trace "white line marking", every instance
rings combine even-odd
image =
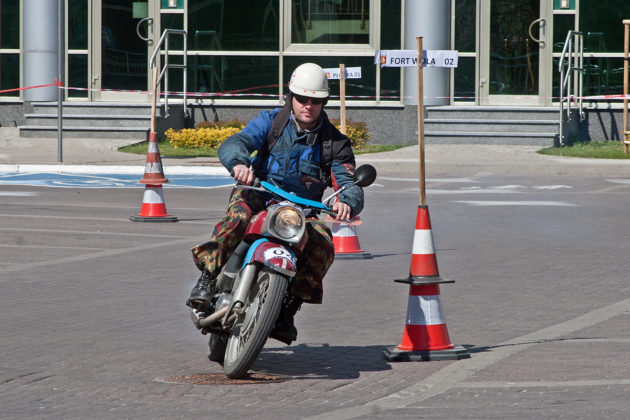
[[[444,183],[478,183],[479,181],[474,180],[470,178],[427,178],[425,182]],[[387,177],[383,177],[379,176],[378,179],[381,180],[397,181],[406,182],[419,182],[419,178],[407,178]]]
[[[181,238],[186,236],[184,235],[172,235],[150,234],[138,233],[116,232],[91,231],[69,230],[63,229],[59,230],[55,229],[41,229],[19,228],[12,228],[0,227],[0,231],[34,232],[47,233],[55,233],[67,235],[67,234],[90,235],[104,235],[123,236],[142,237],[165,238]]]
[[[0,247],[14,248],[45,249],[70,249],[91,250],[95,250],[100,251],[108,248],[83,247],[85,246],[76,247],[62,246],[53,245],[55,246],[31,245],[26,245],[4,244],[0,244]]]
[[[39,196],[39,193],[35,192],[14,191],[0,191],[0,196],[5,197],[30,197]]]
[[[445,195],[454,194],[517,194],[521,192],[512,189],[492,188],[470,187],[472,188],[458,189],[454,190],[436,189],[427,189],[427,194]]]
[[[630,179],[606,179],[607,182],[615,183],[620,184],[630,184]]]
[[[572,186],[562,185],[551,185],[549,186],[536,186],[532,187],[533,189],[542,190],[547,190],[566,189],[570,189],[574,188]]]
[[[466,204],[474,206],[545,206],[568,207],[577,207],[577,205],[570,203],[559,201],[454,201],[458,203]]]
[[[531,381],[509,382],[496,381],[478,382],[465,382],[455,385],[454,388],[521,388],[552,387],[577,387],[600,386],[609,386],[630,385],[630,379],[613,379],[611,380],[585,380],[563,381]]]
[[[0,173],[9,173],[13,172],[26,173],[35,173],[48,172],[72,174],[130,174],[143,175],[145,166],[141,165],[102,166],[96,165],[19,165],[15,164],[13,165],[0,165]],[[168,177],[170,175],[191,175],[195,174],[202,175],[229,175],[227,170],[222,166],[217,165],[213,166],[170,166],[164,168],[164,175]]]

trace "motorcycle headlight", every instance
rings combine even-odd
[[[280,207],[274,214],[271,223],[273,232],[281,238],[286,239],[291,239],[300,234],[303,230],[304,220],[303,216],[299,211],[292,207]]]

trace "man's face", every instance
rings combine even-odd
[[[303,129],[312,129],[316,126],[323,108],[323,98],[314,98],[297,95],[292,95],[292,106],[294,117]],[[312,103],[317,101],[317,104]]]

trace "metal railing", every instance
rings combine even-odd
[[[568,32],[561,55],[558,69],[560,73],[559,134],[559,141],[560,145],[564,145],[564,126],[565,118],[564,113],[566,104],[566,120],[569,121],[571,117],[571,113],[572,103],[577,106],[580,120],[584,119],[582,98],[583,86],[583,32],[573,31]]]
[[[188,118],[187,99],[187,33],[185,30],[165,29],[160,39],[150,60],[150,68],[154,68],[156,65],[156,58],[160,55],[162,46],[164,45],[164,64],[158,77],[157,84],[159,86],[161,81],[164,80],[164,118],[168,117],[168,100],[169,92],[168,88],[169,84],[169,69],[182,69],[183,77],[183,108],[184,116]],[[183,36],[183,64],[177,64],[169,63],[169,36],[171,34]]]

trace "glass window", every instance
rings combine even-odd
[[[462,102],[475,101],[475,57],[459,57],[458,62],[458,67],[454,71],[454,84],[455,82],[454,91],[455,101]]]
[[[476,0],[456,0],[455,7],[455,49],[461,52],[475,52],[476,38]]]
[[[88,54],[68,54],[68,66],[67,73],[68,87],[88,88]],[[68,97],[82,97],[84,98],[88,96],[88,92],[81,90],[68,90]]]
[[[88,49],[88,0],[68,0],[68,21],[67,25],[68,35],[68,49]]]
[[[242,2],[227,0],[197,0],[188,2],[188,48],[192,50],[220,50],[231,51],[235,50],[248,51],[277,51],[279,47],[279,0],[248,0],[245,6]]]
[[[343,64],[347,67],[361,67],[362,79],[347,79],[345,84],[346,86],[346,99],[351,100],[375,100],[376,90],[375,91],[376,69],[373,57],[296,57],[292,56],[284,58],[284,92],[288,92],[287,84],[290,77],[295,68],[306,62],[312,62],[317,64],[324,68],[338,68],[339,64]],[[329,80],[330,97],[334,100],[339,99],[339,80]],[[394,72],[399,73],[399,69],[392,69]]]
[[[188,89],[197,92],[219,92],[227,94],[233,94],[233,96],[227,96],[223,99],[277,99],[278,93],[278,57],[195,56],[188,56]],[[174,77],[168,90],[181,90],[181,81],[180,77]]]
[[[162,34],[165,29],[175,29],[180,30],[184,29],[184,14],[176,14],[170,13],[168,14],[161,14],[161,28]],[[169,51],[178,50],[183,50],[183,39],[182,35],[176,34],[170,34],[168,39],[169,45]]]
[[[369,44],[369,17],[370,1],[364,0],[292,0],[291,5],[292,16],[291,23],[291,43],[320,44]]]
[[[553,34],[553,52],[562,52],[567,35],[570,30],[575,30],[575,15],[554,15]]]
[[[401,49],[401,35],[400,30],[388,30],[388,28],[401,28],[401,4],[400,0],[382,0],[381,5],[382,5],[381,22],[381,49]]]
[[[584,58],[584,62],[583,91],[585,95],[620,94],[623,90],[623,58],[610,58],[596,57],[594,58]]]
[[[601,0],[580,0],[580,29],[584,34],[584,48],[585,52],[623,52],[623,37],[624,31],[622,20],[630,15],[630,3],[626,0],[607,0],[604,5]]]
[[[592,95],[597,95],[620,94],[623,90],[623,58],[606,58],[602,57],[586,58],[585,56],[584,61],[583,88],[583,92],[585,96]],[[553,72],[553,92],[559,92],[559,84],[560,74],[557,72]],[[558,65],[558,58],[554,58],[554,66]]]
[[[381,78],[381,96],[380,101],[399,101],[401,98],[401,92],[400,88],[401,84],[401,73],[399,68],[389,68],[383,67],[380,72]]]
[[[20,23],[19,14],[19,0],[0,0],[0,48],[11,49],[19,49],[19,44]]]
[[[147,47],[146,42],[140,39],[136,33],[136,25],[140,19],[133,17],[132,3],[127,0],[102,0],[102,32],[101,73],[102,89],[128,89],[132,90],[147,89]]]
[[[19,54],[0,54],[0,90],[19,88]],[[15,91],[13,92],[3,93],[2,96],[19,96],[20,91]]]

